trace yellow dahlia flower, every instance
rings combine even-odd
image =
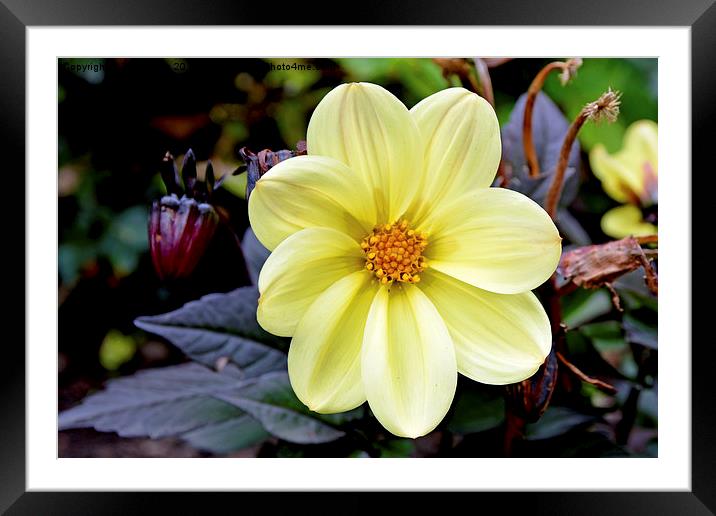
[[[595,174],[599,178],[606,193],[615,200],[625,204],[610,210],[602,217],[601,226],[605,234],[617,238],[622,238],[630,235],[641,236],[656,234],[657,230],[656,226],[644,221],[640,207],[647,207],[656,203],[658,195],[658,124],[650,120],[641,120],[631,124],[625,133],[622,150],[610,155],[601,144],[595,146],[590,153],[590,165]]]
[[[259,240],[272,251],[259,277],[258,321],[270,333],[292,337],[288,358],[290,381],[298,398],[316,413],[336,413],[355,408],[366,401],[382,426],[398,436],[415,437],[431,432],[443,418],[453,401],[458,372],[481,383],[508,384],[530,377],[543,362],[551,347],[550,323],[543,308],[531,291],[554,272],[561,254],[561,237],[545,210],[527,197],[511,190],[490,188],[501,156],[500,129],[492,107],[480,97],[461,88],[448,89],[428,97],[410,110],[388,91],[372,83],[343,84],[326,95],[312,115],[307,134],[308,155],[278,163],[258,181],[249,202],[249,220]]]
[[[647,236],[657,234],[657,227],[653,224],[644,220],[644,215],[639,207],[631,204],[626,204],[609,209],[602,217],[600,225],[602,230],[605,234],[618,239],[624,238],[630,236]]]

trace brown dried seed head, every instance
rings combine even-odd
[[[618,119],[621,94],[621,92],[613,91],[609,87],[608,91],[601,95],[596,101],[589,103],[582,109],[587,118],[597,122],[604,120],[610,123],[614,122]]]
[[[573,58],[567,60],[560,76],[560,81],[563,86],[576,76],[577,70],[581,67],[582,63],[582,58]]]

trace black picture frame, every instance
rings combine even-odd
[[[692,162],[699,188],[692,190],[692,236],[707,238],[714,233],[704,212],[711,205],[706,197],[711,191],[702,185],[713,172],[714,102],[713,93],[716,89],[716,6],[713,0],[642,0],[624,1],[546,0],[525,3],[518,0],[490,0],[472,3],[462,0],[395,2],[368,0],[358,3],[350,16],[338,17],[335,3],[316,2],[281,6],[274,3],[238,0],[132,1],[86,0],[0,0],[0,79],[1,147],[7,188],[3,190],[5,241],[12,245],[13,270],[33,274],[26,266],[24,212],[26,196],[33,195],[24,188],[25,152],[25,70],[26,30],[28,26],[97,25],[271,25],[275,24],[308,25],[555,25],[686,26],[691,28]],[[692,332],[692,488],[691,492],[581,493],[536,492],[528,493],[466,493],[450,503],[469,504],[479,509],[486,503],[533,514],[672,514],[716,514],[716,405],[713,401],[712,364],[716,363],[714,339]],[[205,509],[226,507],[255,506],[259,494],[214,494],[210,504],[189,493],[127,493],[25,492],[25,353],[17,338],[6,340],[0,365],[2,430],[0,441],[0,510],[12,514],[138,514],[169,511],[173,505],[190,514],[195,502]],[[348,513],[371,510],[373,494],[357,503],[355,494],[342,495],[340,505]],[[691,298],[693,329],[704,329],[708,305]],[[25,303],[15,298],[4,311],[6,321],[25,320]],[[682,250],[691,256],[693,271],[700,275],[712,268],[703,254],[692,254],[693,249]],[[708,273],[694,293],[705,291],[713,281]],[[279,504],[290,497],[280,495],[271,501]],[[18,288],[19,297],[25,301],[24,285]],[[411,499],[421,504],[422,495],[413,495]],[[293,494],[290,498],[305,498],[306,494]]]

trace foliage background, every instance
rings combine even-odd
[[[185,281],[162,285],[153,271],[147,243],[147,214],[152,201],[164,193],[157,168],[166,150],[179,157],[191,146],[200,162],[210,158],[218,174],[230,173],[241,164],[237,150],[245,145],[253,150],[294,148],[304,138],[308,119],[317,102],[333,87],[345,81],[368,81],[384,85],[410,107],[426,96],[460,81],[456,76],[445,78],[439,65],[429,59],[282,59],[276,63],[311,65],[311,70],[271,70],[272,61],[253,59],[76,59],[59,62],[59,121],[58,190],[59,202],[59,410],[65,410],[112,379],[147,369],[184,363],[187,357],[167,341],[137,328],[133,322],[138,316],[165,313],[209,293],[225,293],[250,283],[243,257],[227,227],[220,230],[194,275]],[[515,452],[527,456],[655,456],[657,452],[656,305],[642,287],[638,271],[616,284],[628,310],[624,316],[613,309],[608,292],[579,290],[564,301],[570,356],[584,371],[606,379],[618,388],[617,396],[609,396],[583,383],[577,396],[555,399],[541,420],[528,426],[527,438]],[[615,125],[587,125],[580,134],[581,188],[569,209],[595,244],[609,240],[598,227],[602,213],[617,204],[607,196],[589,170],[586,153],[597,141],[616,151],[627,126],[638,119],[657,119],[656,59],[586,59],[575,80],[563,87],[553,73],[543,89],[569,119],[609,87],[623,92],[621,115]],[[479,385],[461,378],[457,399],[444,425],[432,434],[415,441],[392,438],[373,428],[367,437],[380,456],[500,456],[504,419],[503,388]],[[61,430],[59,435],[60,456],[251,456],[360,455],[365,453],[344,439],[327,444],[299,445],[274,436],[250,447],[217,452],[194,446],[179,438],[126,438],[89,429]],[[516,101],[548,59],[515,59],[490,70],[500,125],[507,125]],[[215,201],[230,219],[232,228],[241,237],[248,225],[240,178],[234,177]],[[635,423],[625,443],[613,435],[633,390],[639,390]],[[65,68],[64,64],[103,63],[101,71],[76,72]]]

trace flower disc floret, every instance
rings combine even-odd
[[[366,256],[365,266],[367,270],[373,272],[376,278],[383,284],[395,281],[407,283],[417,283],[421,280],[419,275],[428,265],[423,253],[428,244],[427,234],[414,231],[407,220],[399,220],[392,224],[386,224],[376,225],[371,233],[362,240],[361,246]]]

